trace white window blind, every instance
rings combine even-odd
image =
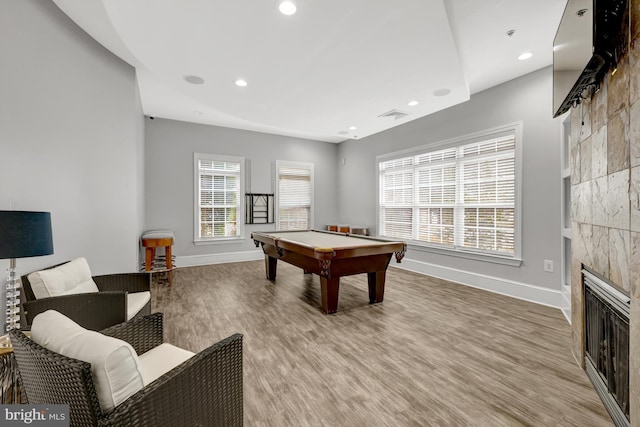
[[[481,141],[379,162],[380,180],[380,197],[379,228],[383,236],[402,239],[449,249],[484,252],[507,256],[516,256],[516,131],[492,137],[488,136]]]
[[[242,221],[244,217],[242,213],[242,180],[244,159],[237,158],[217,156],[195,153],[194,158],[196,177],[196,191],[195,240],[211,240],[242,237]]]
[[[277,220],[278,230],[304,230],[312,228],[313,172],[313,164],[299,163],[276,161],[277,188]]]

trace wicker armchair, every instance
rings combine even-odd
[[[36,315],[50,309],[58,311],[88,329],[99,331],[113,325],[127,321],[127,293],[150,291],[151,277],[149,273],[123,273],[97,276],[92,277],[100,292],[74,294],[37,299],[33,290],[27,274],[21,277],[22,285],[22,301],[23,325],[30,325]],[[150,300],[137,314],[134,319],[151,313]],[[52,269],[67,263],[62,263],[46,268],[45,270]]]
[[[24,391],[28,404],[70,404],[70,426],[242,426],[243,417],[242,334],[235,334],[212,345],[147,385],[110,411],[105,413],[101,409],[93,382],[91,364],[75,359],[69,358],[48,350],[35,343],[20,330],[9,331]],[[156,313],[102,330],[103,334],[127,341],[139,355],[163,343],[162,313]]]

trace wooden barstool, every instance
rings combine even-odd
[[[156,255],[156,248],[160,247],[164,247],[165,251],[165,266],[168,273],[169,283],[171,283],[172,279],[171,270],[173,269],[172,256],[172,247],[175,237],[173,232],[169,230],[150,230],[142,234],[142,245],[145,249],[145,272],[152,272]]]

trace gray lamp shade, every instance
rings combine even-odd
[[[48,255],[53,254],[53,248],[51,222],[50,212],[13,211],[0,211],[0,259],[10,259]]]

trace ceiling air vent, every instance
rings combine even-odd
[[[396,120],[403,118],[409,115],[409,113],[400,110],[394,109],[377,116],[380,117],[392,117]]]

